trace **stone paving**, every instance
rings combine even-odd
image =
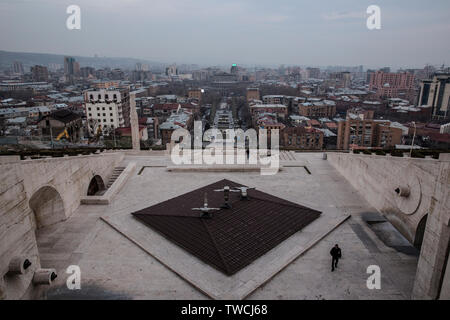
[[[254,172],[244,173],[240,172],[212,173],[167,172],[163,166],[172,164],[163,156],[147,156],[143,155],[127,156],[121,165],[126,166],[130,161],[137,162],[136,170],[110,205],[81,205],[67,221],[38,230],[37,234],[42,266],[55,267],[59,275],[56,282],[48,292],[48,299],[82,298],[115,299],[207,299],[208,297],[116,230],[101,219],[115,218],[117,222],[125,221],[132,212],[224,178],[248,185],[323,212],[322,224],[327,224],[327,219],[348,215],[352,217],[332,231],[288,266],[250,294],[247,299],[410,299],[418,256],[407,255],[385,245],[362,218],[363,214],[376,212],[350,184],[318,153],[297,154],[295,161],[307,167],[311,174],[301,166],[286,167],[275,176],[262,176]],[[82,290],[70,291],[65,288],[66,276],[65,270],[71,263],[81,267]],[[381,267],[381,290],[370,290],[366,287],[367,267],[375,264]],[[343,258],[339,263],[339,268],[332,274],[329,250],[337,242],[343,250]],[[172,264],[176,264],[179,257],[172,250],[170,258]],[[143,165],[148,167],[141,171]]]

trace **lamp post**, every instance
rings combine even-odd
[[[416,134],[416,124],[413,120],[412,124],[414,125],[414,132],[411,146],[410,153],[410,157],[412,157],[412,153],[414,145],[414,142]]]

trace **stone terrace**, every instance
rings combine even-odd
[[[274,176],[262,176],[257,172],[168,172],[165,167],[173,165],[166,156],[137,153],[125,157],[120,165],[125,166],[131,162],[136,162],[136,169],[121,190],[109,205],[81,205],[68,220],[38,230],[37,234],[42,267],[56,267],[59,277],[47,293],[48,299],[81,298],[112,299],[207,299],[211,297],[219,298],[276,299],[410,299],[418,256],[405,254],[385,245],[363,219],[368,215],[380,216],[349,183],[318,153],[292,154],[286,159],[284,169]],[[182,255],[186,253],[168,245],[168,240],[160,239],[159,247],[166,255],[155,251],[143,236],[135,239],[129,236],[128,228],[140,228],[139,222],[130,219],[131,213],[222,179],[228,179],[240,183],[322,212],[321,217],[314,222],[310,230],[298,236],[302,247],[288,257],[285,265],[267,265],[264,270],[267,277],[259,279],[254,286],[245,288],[245,294],[239,294],[213,272],[208,273],[209,282],[201,282],[194,274],[200,269],[192,268],[192,277],[183,266]],[[67,291],[65,284],[67,277],[65,270],[72,263],[81,267],[82,289],[78,291]],[[368,275],[365,271],[369,265],[377,265],[381,267],[382,290],[370,290],[365,286]],[[343,257],[337,270],[332,273],[329,251],[336,242],[343,249]],[[226,291],[207,287],[215,282],[223,283]],[[316,232],[323,232],[320,238],[311,240]],[[188,257],[193,264],[197,263],[193,257]],[[249,271],[247,281],[254,275]],[[284,254],[280,244],[280,254]]]

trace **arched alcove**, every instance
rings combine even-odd
[[[35,215],[36,227],[40,228],[66,219],[64,204],[62,198],[59,193],[56,189],[50,186],[44,186],[39,189],[34,193],[30,199],[29,204]]]
[[[105,190],[105,185],[103,180],[100,175],[95,175],[91,180],[88,188],[87,195],[90,196],[96,195],[99,191]]]
[[[417,227],[414,240],[414,246],[419,249],[420,249],[423,241],[426,224],[428,215],[427,213],[420,221]]]

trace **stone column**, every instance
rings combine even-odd
[[[134,93],[130,93],[130,121],[131,129],[132,145],[132,149],[136,151],[140,151],[139,125],[138,118],[138,117],[136,109],[135,94]]]

